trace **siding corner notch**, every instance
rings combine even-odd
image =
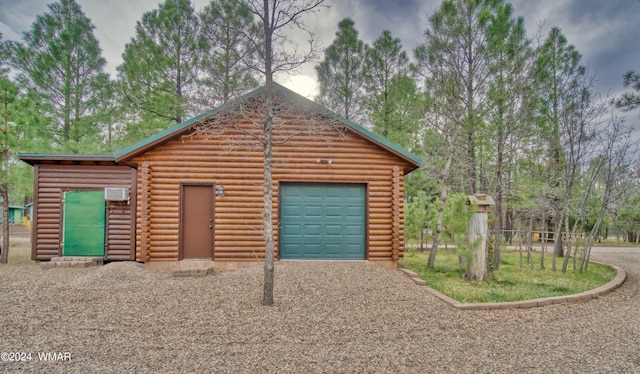
[[[392,261],[399,261],[400,257],[400,228],[401,224],[400,219],[400,200],[401,196],[400,189],[400,169],[396,164],[393,168],[392,177]]]
[[[141,189],[140,193],[141,203],[140,209],[141,213],[140,222],[141,220],[140,229],[140,261],[145,262],[149,261],[150,243],[150,209],[151,187],[151,168],[148,161],[144,161],[140,169],[141,175]]]

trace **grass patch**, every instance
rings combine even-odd
[[[436,259],[434,269],[427,269],[428,252],[405,252],[404,257],[400,262],[401,265],[417,273],[419,277],[427,282],[428,286],[460,302],[501,302],[516,301],[573,294],[596,288],[612,280],[615,276],[615,270],[609,266],[590,263],[587,271],[581,274],[570,265],[565,275],[560,271],[563,259],[557,259],[558,271],[552,272],[552,256],[547,253],[545,257],[545,269],[540,269],[540,253],[533,253],[534,270],[527,262],[525,253],[522,267],[519,266],[519,254],[515,252],[503,251],[501,255],[501,265],[499,270],[494,273],[493,279],[486,282],[468,282],[460,277],[458,257],[456,251],[439,250]]]
[[[10,239],[10,245],[8,259],[8,265],[21,265],[32,264],[33,262],[31,259],[31,247],[30,242],[22,240],[23,241]]]

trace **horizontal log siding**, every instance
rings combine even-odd
[[[107,202],[106,211],[106,224],[107,228],[106,233],[106,247],[105,258],[109,261],[120,261],[133,260],[135,252],[134,243],[135,245],[133,229],[134,225],[133,210],[132,206],[119,202]]]
[[[225,187],[225,197],[215,197],[215,224],[214,259],[237,261],[264,258],[264,242],[262,230],[263,182],[262,146],[237,129],[226,129],[224,133],[206,137],[194,135],[183,136],[151,150],[133,159],[133,163],[149,162],[151,190],[149,203],[151,223],[149,228],[150,248],[148,255],[151,260],[177,260],[179,256],[179,183],[212,182]],[[350,132],[340,134],[327,132],[313,135],[300,135],[283,144],[274,146],[273,159],[274,228],[279,220],[279,182],[321,182],[364,183],[368,185],[367,219],[368,249],[367,258],[371,260],[390,260],[392,240],[392,194],[393,168],[396,164],[402,171],[407,165],[405,161]],[[318,164],[319,158],[332,159],[332,164]],[[141,216],[138,212],[138,240],[140,242]],[[403,224],[402,200],[400,201],[400,219]],[[402,195],[404,178],[400,176],[400,190]],[[279,231],[275,231],[277,256]]]
[[[133,190],[136,174],[135,169],[125,166],[93,166],[71,165],[35,165],[33,233],[32,238],[32,260],[48,260],[61,254],[60,244],[62,240],[62,199],[64,191],[83,190],[102,190],[106,187],[127,187]],[[134,237],[132,231],[134,215],[133,204],[129,206],[116,202],[111,202],[106,205],[107,219],[105,260],[132,260],[134,252]],[[135,203],[135,196],[132,196],[132,202]]]

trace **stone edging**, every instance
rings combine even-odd
[[[403,268],[397,268],[402,272],[408,276],[416,284],[423,286],[433,295],[458,309],[465,310],[485,310],[504,309],[527,308],[538,307],[552,305],[573,303],[593,299],[606,294],[619,287],[626,281],[626,271],[619,266],[592,261],[590,262],[610,266],[616,270],[616,275],[613,280],[599,287],[576,294],[511,302],[495,302],[473,303],[462,303],[447,296],[429,287],[424,280],[420,279],[416,273],[410,270]]]

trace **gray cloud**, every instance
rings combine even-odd
[[[537,29],[537,24],[544,20],[544,26],[545,35],[552,26],[558,26],[571,44],[583,55],[582,63],[588,66],[591,72],[597,72],[597,90],[602,94],[622,92],[622,74],[628,70],[640,68],[640,50],[634,47],[640,34],[640,2],[633,0],[607,1],[591,0],[575,0],[561,1],[545,0],[533,2],[522,0],[513,1],[516,13],[525,17],[527,31],[532,35]]]
[[[552,26],[559,26],[570,41],[583,55],[583,63],[598,73],[597,90],[604,94],[608,92],[618,93],[622,91],[621,74],[630,69],[640,69],[640,50],[636,47],[640,31],[640,2],[636,0],[603,1],[599,0],[539,0],[535,1],[512,0],[516,16],[524,16],[527,30],[531,36],[536,32],[538,23],[545,21],[544,34]],[[411,55],[414,48],[423,41],[423,32],[428,26],[427,16],[439,8],[441,0],[355,0],[349,1],[329,0],[330,9],[306,18],[309,28],[315,32],[323,47],[329,45],[334,39],[338,22],[345,17],[351,17],[354,21],[362,39],[370,45],[387,28],[394,36],[400,38],[406,51]],[[86,14],[96,26],[95,34],[99,40],[108,63],[107,70],[113,74],[117,65],[121,62],[121,55],[134,33],[135,24],[144,12],[157,7],[160,0],[116,0],[104,1],[78,0]],[[15,40],[21,38],[23,32],[28,30],[38,14],[46,12],[48,0],[0,0],[0,30],[6,39]],[[288,85],[307,96],[315,90],[315,78],[314,63],[301,69]],[[198,10],[207,4],[208,0],[194,0],[194,6]],[[304,35],[293,34],[296,43],[305,43]],[[306,86],[296,89],[295,80]]]
[[[48,1],[44,0],[17,1],[13,0],[0,0],[0,31],[3,35],[3,40],[17,40],[22,37],[24,31],[26,31],[35,20],[35,16],[49,10],[47,6]]]
[[[373,43],[381,34],[383,30],[389,29],[394,36],[401,39],[404,48],[409,52],[422,41],[422,36],[427,24],[427,11],[431,8],[435,9],[440,4],[438,0],[421,1],[409,0],[394,2],[377,0],[373,1],[362,0],[345,2],[336,2],[336,9],[346,17],[350,17],[354,20],[363,40],[369,44]],[[333,28],[338,28],[336,23]]]

